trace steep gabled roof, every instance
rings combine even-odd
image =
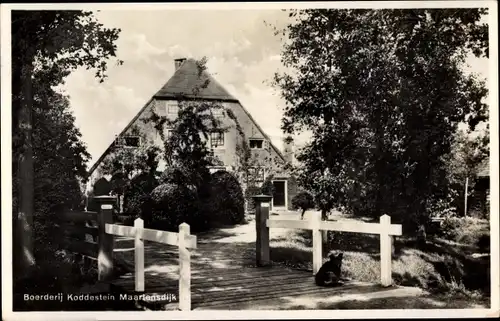
[[[192,59],[187,59],[175,72],[173,76],[168,81],[154,96],[154,98],[178,98],[180,97],[202,99],[212,99],[226,101],[239,101],[230,94],[205,70],[201,70],[196,60]],[[200,89],[199,93],[194,94],[192,90],[196,88]],[[205,87],[204,85],[208,80],[208,84]]]
[[[206,70],[202,70],[201,75],[196,60],[192,59],[187,59],[182,64],[175,72],[174,74],[160,90],[144,105],[136,115],[120,133],[118,137],[124,134],[136,121],[154,99],[168,99],[189,98],[205,100],[215,100],[229,102],[236,102],[257,128],[269,142],[272,148],[282,160],[286,162],[284,155],[281,152],[272,142],[269,137],[262,129],[244,106],[221,86]],[[115,140],[110,145],[93,165],[88,172],[88,176],[92,175],[99,165],[111,151]],[[195,94],[193,91],[194,88],[200,88],[199,92]],[[202,85],[208,80],[208,84],[205,86]]]

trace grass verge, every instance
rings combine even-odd
[[[441,302],[449,302],[446,306],[454,307],[453,300],[460,298],[471,303],[476,302],[483,306],[489,306],[490,280],[490,263],[489,256],[474,258],[471,254],[477,251],[477,247],[472,244],[466,244],[456,243],[457,239],[449,240],[437,238],[429,241],[424,245],[418,244],[414,239],[399,237],[395,239],[392,268],[392,274],[395,285],[416,286],[429,292],[434,296],[440,296]],[[340,251],[344,253],[342,269],[344,276],[354,280],[377,283],[380,279],[380,267],[379,236],[354,233],[329,232],[328,243],[324,245],[323,254],[325,262],[329,251]],[[312,270],[312,250],[311,231],[290,229],[271,240],[270,253],[273,262],[295,268]],[[464,223],[465,226],[473,226],[473,228],[458,226],[457,230],[469,231],[469,240],[487,232],[485,224],[474,219]]]

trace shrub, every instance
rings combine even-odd
[[[443,236],[448,239],[453,240],[456,236],[456,232],[459,228],[460,227],[461,219],[454,217],[447,217],[442,221],[441,226],[441,230],[442,236]]]
[[[301,216],[302,218],[306,210],[308,210],[314,208],[315,204],[313,195],[310,193],[306,191],[302,191],[295,195],[292,199],[292,208],[296,210],[300,210],[302,211]]]
[[[211,184],[210,211],[211,213],[210,218],[212,223],[229,224],[238,224],[244,221],[244,201],[243,192],[240,184],[237,179],[233,174],[226,171],[218,171],[212,174]]]
[[[154,228],[172,231],[178,231],[178,226],[184,222],[190,225],[192,230],[201,230],[206,228],[207,222],[206,218],[201,215],[203,212],[201,211],[196,193],[192,190],[186,187],[173,184],[162,184],[155,188],[151,194],[152,216],[149,224]]]
[[[452,241],[464,244],[478,244],[479,239],[484,235],[489,233],[489,222],[486,220],[474,218],[466,217],[468,218],[461,218],[452,217],[444,219],[441,225],[441,230],[444,237]]]
[[[275,190],[274,186],[272,182],[273,176],[271,175],[270,177],[269,175],[263,183],[260,189],[260,193],[266,195],[273,196],[275,191]]]
[[[109,195],[111,191],[112,186],[111,185],[106,178],[103,177],[98,180],[97,180],[93,186],[94,195],[96,196]]]
[[[151,210],[149,202],[150,200],[150,195],[153,190],[157,185],[156,179],[145,173],[136,176],[132,178],[128,187],[125,191],[124,198],[124,212],[129,213],[134,213],[142,216],[140,217],[149,215],[143,211],[149,211]]]
[[[247,212],[254,212],[255,210],[255,204],[253,198],[253,196],[260,194],[261,191],[259,187],[255,186],[248,186],[245,191],[245,198],[247,202]]]
[[[489,253],[490,251],[490,235],[488,234],[482,234],[478,239],[476,244],[478,248],[480,253]]]

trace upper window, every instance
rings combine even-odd
[[[179,110],[178,102],[168,101],[166,103],[167,114],[172,115],[177,115]]]
[[[211,148],[218,148],[223,147],[225,142],[224,132],[212,132],[210,135],[210,144]]]
[[[262,149],[264,146],[264,139],[250,139],[249,142],[250,148],[253,149]]]
[[[260,183],[264,182],[265,178],[265,171],[264,167],[250,167],[248,171],[249,171],[250,176],[252,177],[255,182]]]
[[[211,110],[213,111],[212,112],[214,116],[214,117],[218,118],[222,118],[224,115],[224,110],[221,108],[215,108]]]
[[[128,147],[138,147],[140,146],[140,142],[141,140],[139,136],[125,136],[118,140],[119,145],[120,145]]]
[[[214,173],[218,171],[227,171],[227,168],[224,166],[213,166],[209,168],[210,173]]]

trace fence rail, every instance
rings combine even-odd
[[[82,257],[85,264],[89,264],[89,260],[97,261],[98,269],[98,276],[99,280],[105,280],[110,278],[113,266],[113,240],[108,237],[104,232],[104,224],[112,221],[112,207],[111,205],[115,198],[108,196],[99,196],[95,198],[97,202],[101,204],[100,212],[78,211],[69,210],[59,213],[57,226],[59,231],[59,243],[60,247],[74,253],[78,258]]]
[[[55,224],[59,229],[59,233],[58,238],[60,246],[64,249],[83,257],[81,258],[87,263],[88,260],[97,260],[98,254],[98,245],[95,239],[98,233],[98,229],[94,226],[98,213],[94,212],[70,211],[59,213],[58,219],[60,220]]]

